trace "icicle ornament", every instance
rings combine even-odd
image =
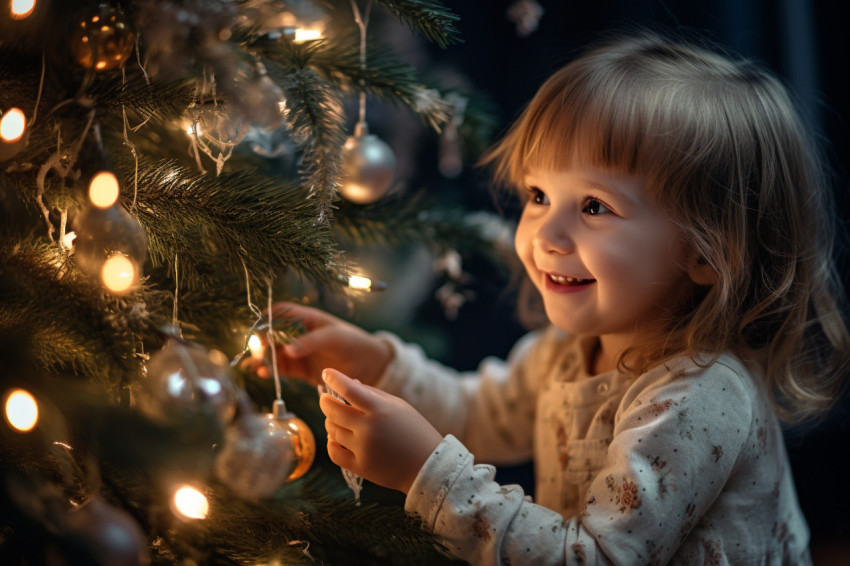
[[[352,491],[354,495],[354,499],[359,503],[363,482],[363,478],[355,473],[345,468],[340,468],[346,484]],[[336,399],[348,405],[351,405],[347,400],[329,386],[326,384],[318,387],[319,393],[322,394],[326,392]]]

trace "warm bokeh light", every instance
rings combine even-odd
[[[106,288],[111,292],[120,293],[128,290],[135,285],[137,277],[136,267],[133,261],[123,254],[115,253],[105,261],[101,271],[101,279]]]
[[[209,504],[207,498],[198,490],[192,486],[184,485],[177,489],[173,498],[173,505],[176,512],[182,516],[189,519],[203,519],[207,518],[209,511]]]
[[[253,333],[248,340],[248,346],[253,359],[261,359],[263,356],[263,345],[260,337]]]
[[[4,142],[11,143],[17,142],[23,137],[26,126],[26,120],[23,111],[18,108],[10,108],[0,119],[0,137]]]
[[[11,15],[13,19],[23,19],[31,15],[35,7],[36,0],[11,0]]]
[[[5,405],[5,411],[6,419],[13,428],[21,432],[28,432],[36,426],[39,415],[38,405],[34,397],[27,391],[20,389],[15,389],[8,396]]]
[[[323,36],[322,31],[318,29],[302,28],[296,28],[295,33],[294,42],[298,43],[313,40],[321,39]]]
[[[359,276],[351,276],[348,281],[348,285],[350,288],[362,290],[367,290],[371,289],[372,285],[372,281],[368,278]]]
[[[229,366],[230,361],[226,354],[220,350],[216,349],[209,349],[209,357],[210,361],[217,365],[222,366]]]
[[[94,176],[89,185],[89,198],[91,203],[98,208],[108,208],[117,202],[119,194],[119,186],[118,181],[114,174],[108,171],[101,171]]]

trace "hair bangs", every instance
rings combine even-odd
[[[611,169],[626,174],[648,174],[655,169],[658,155],[665,153],[663,132],[652,132],[654,108],[650,97],[637,94],[640,89],[626,74],[610,73],[611,69],[572,69],[570,65],[554,75],[545,83],[507,135],[483,157],[482,164],[494,165],[494,177],[498,184],[510,187],[522,187],[524,178],[530,170],[560,171],[579,166]]]

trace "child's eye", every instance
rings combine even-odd
[[[607,206],[597,199],[592,197],[588,197],[585,202],[582,212],[591,215],[597,215],[604,214],[612,212]]]
[[[536,187],[530,187],[526,190],[530,193],[529,202],[539,205],[544,205],[548,204],[548,199],[544,192]]]

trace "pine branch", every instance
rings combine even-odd
[[[256,37],[246,33],[239,37],[259,56],[276,63],[284,74],[289,64],[294,68],[312,67],[333,86],[348,95],[353,95],[363,90],[380,98],[409,108],[435,129],[439,130],[448,117],[448,104],[437,96],[427,100],[422,96],[424,92],[440,94],[436,88],[427,88],[413,66],[400,60],[385,46],[371,41],[367,47],[368,57],[366,69],[361,69],[359,57],[359,34],[351,32],[336,38],[330,38],[320,41],[301,43],[295,43],[284,38],[274,41],[264,37]]]
[[[154,266],[172,264],[178,258],[181,280],[189,287],[201,284],[215,286],[215,273],[207,273],[207,266],[215,266],[222,271],[242,275],[243,264],[255,282],[264,281],[266,277],[291,268],[319,281],[331,284],[338,282],[338,276],[343,270],[330,227],[317,221],[316,202],[307,197],[303,189],[285,186],[271,179],[243,171],[216,175],[196,173],[168,160],[143,160],[138,167],[139,187],[135,212],[147,232],[150,260]],[[124,186],[132,186],[133,173],[132,163],[123,163],[116,171]],[[133,193],[124,194],[125,205],[132,207]]]
[[[382,5],[408,26],[411,30],[420,34],[442,48],[461,41],[455,23],[460,18],[437,0],[375,0],[378,4]],[[345,0],[333,0],[339,7],[349,6],[349,2]]]
[[[340,213],[336,228],[341,238],[357,246],[378,245],[391,247],[411,243],[423,243],[437,253],[450,248],[493,257],[495,253],[492,241],[485,236],[481,226],[475,222],[470,222],[463,211],[455,208],[445,209],[428,206],[422,193],[413,196],[407,195],[385,199],[370,205],[362,206],[348,203],[340,208]]]
[[[345,140],[344,118],[341,112],[341,103],[327,81],[311,68],[305,68],[284,76],[282,84],[286,99],[287,109],[284,114],[291,136],[303,153],[302,170],[307,186],[315,199],[320,223],[329,221],[340,182],[341,168],[341,148]]]
[[[193,99],[193,85],[186,81],[175,82],[168,84],[156,84],[147,82],[140,72],[127,73],[126,80],[116,77],[96,83],[88,94],[97,100],[98,112],[116,113],[119,117],[123,106],[127,111],[145,119],[154,118],[161,120],[172,119],[182,114]]]
[[[71,265],[62,265],[68,260],[57,246],[40,240],[1,238],[0,243],[0,333],[3,343],[19,344],[20,348],[10,348],[8,353],[22,363],[34,367],[43,367],[53,372],[70,371],[89,377],[116,398],[121,387],[138,375],[140,361],[131,355],[151,323],[145,303],[154,304],[159,300],[155,292],[145,289],[121,298],[109,297],[97,283],[76,275]]]

